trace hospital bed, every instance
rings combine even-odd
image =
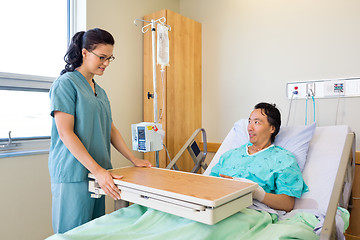
[[[273,213],[269,215],[253,216],[257,214],[265,214],[265,211],[256,211],[247,208],[213,225],[209,225],[148,208],[135,204],[106,215],[74,229],[64,234],[52,236],[48,239],[115,239],[119,238],[128,239],[243,239],[273,239],[268,235],[275,233],[282,237],[285,235],[292,238],[309,239],[317,239],[319,234],[320,239],[344,239],[342,233],[348,222],[348,218],[346,209],[348,206],[354,173],[355,138],[348,126],[339,126],[317,127],[313,124],[308,126],[290,127],[282,127],[276,139],[275,145],[281,146],[294,153],[303,172],[304,179],[309,187],[310,191],[304,194],[300,199],[296,199],[294,210],[288,213]],[[208,175],[222,154],[228,150],[240,146],[248,141],[246,130],[247,119],[236,122],[210,163],[204,174]],[[251,235],[243,231],[245,227],[264,221],[269,217],[273,218],[264,229],[262,233],[252,231],[260,225],[251,228]],[[256,219],[253,223],[239,224],[240,219]],[[262,208],[261,204],[255,202],[253,206]],[[277,214],[279,221],[273,221]],[[296,220],[301,219],[301,224]],[[290,223],[295,224],[293,228]]]
[[[310,190],[299,199],[295,200],[294,212],[299,211],[303,211],[316,213],[319,218],[323,217],[323,225],[318,231],[320,234],[320,239],[334,239],[339,238],[344,239],[342,229],[336,230],[336,215],[338,206],[348,209],[355,169],[355,135],[347,125],[335,126],[317,127],[314,123],[308,126],[282,127],[273,144],[281,146],[293,153],[297,159],[300,167],[303,173],[303,177]],[[213,166],[218,162],[221,155],[225,152],[229,150],[240,146],[248,141],[247,128],[247,119],[242,119],[236,122],[218,150],[204,174],[206,175],[210,173]],[[339,224],[338,228],[342,228],[342,223]]]

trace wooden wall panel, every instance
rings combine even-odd
[[[170,66],[166,67],[165,80],[164,84],[166,89],[164,94],[162,94],[160,67],[157,67],[157,80],[158,106],[162,107],[163,98],[165,98],[165,111],[162,118],[159,122],[163,124],[163,128],[166,133],[164,142],[168,149],[172,159],[196,129],[201,127],[201,28],[201,24],[195,21],[169,10],[163,10],[143,17],[146,20],[157,19],[163,16],[167,19],[166,23],[172,27],[169,33]],[[147,91],[153,92],[152,87],[151,33],[144,34],[144,121],[154,122],[153,115],[153,100],[147,100]],[[180,170],[189,171],[193,168],[193,162],[190,157],[187,151],[177,163]],[[170,162],[166,158],[166,154],[163,149],[160,158],[160,167],[164,167]],[[149,153],[144,156],[154,162],[153,153]]]
[[[352,193],[352,208],[350,214],[350,223],[349,227],[346,232],[347,234],[355,236],[360,237],[360,164],[356,163],[355,170],[355,176],[353,184]],[[356,162],[359,162],[359,152],[356,152]]]
[[[183,145],[196,129],[201,127],[201,24],[174,12],[168,11],[167,17],[168,21],[172,28],[171,34],[172,40],[170,43],[170,66],[167,70],[168,79],[167,84],[168,95],[167,98],[168,107],[167,112],[167,121],[168,125],[167,132],[167,143],[172,153],[177,153]],[[193,163],[187,152],[177,164],[179,168],[186,171],[190,171],[193,167]],[[197,41],[197,45],[193,44]],[[200,48],[198,43],[200,41]]]

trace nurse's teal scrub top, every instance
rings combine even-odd
[[[110,157],[111,137],[111,129],[112,121],[110,103],[105,92],[100,86],[95,83],[96,94],[96,97],[90,85],[82,74],[76,71],[65,73],[55,80],[49,92],[52,121],[51,142],[48,166],[52,183],[57,183],[80,182],[88,179],[87,175],[89,172],[69,151],[60,138],[56,126],[54,116],[54,111],[59,111],[74,115],[74,131],[81,141],[89,153],[99,165],[106,169],[112,168]]]

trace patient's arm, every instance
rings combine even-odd
[[[288,212],[292,210],[294,206],[295,201],[295,197],[289,196],[285,194],[277,194],[267,193],[259,186],[259,187],[265,194],[264,198],[261,196],[262,199],[255,198],[258,200],[262,202],[270,207],[274,209],[286,211]],[[234,179],[233,177],[221,174],[220,175],[219,173],[220,177]],[[248,181],[253,182],[253,181],[245,179]],[[258,195],[262,195],[264,194],[260,194]]]
[[[292,210],[294,208],[295,198],[291,196],[289,196],[285,194],[278,194],[266,193],[264,198],[262,202],[270,207],[274,209],[287,211],[288,212]]]

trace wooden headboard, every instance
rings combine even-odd
[[[207,151],[209,152],[216,153],[218,150],[221,144],[222,143],[207,143]],[[203,142],[201,142],[200,141],[199,146],[202,152],[203,150]]]

